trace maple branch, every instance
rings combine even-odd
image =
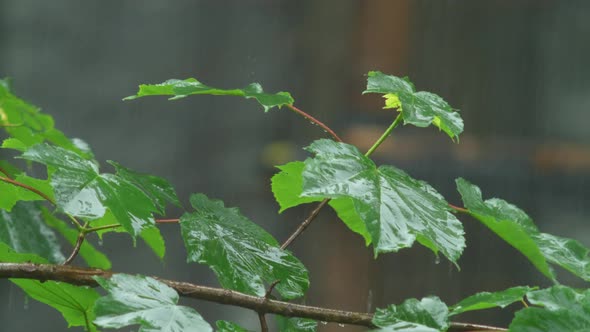
[[[454,210],[460,212],[465,213],[469,213],[469,210],[464,208],[460,207],[450,204],[448,204],[449,207]]]
[[[307,113],[292,105],[286,105],[289,109],[295,112],[303,117],[308,120],[322,128],[325,132],[331,135],[333,139],[339,142],[343,142],[337,134],[329,127],[323,123]]]
[[[322,208],[331,200],[329,199],[325,199],[318,204],[318,205],[311,213],[299,226],[291,235],[281,246],[281,249],[285,249],[302,233],[317,216]]]
[[[372,320],[373,316],[371,313],[353,312],[297,304],[249,295],[232,290],[216,288],[154,277],[156,279],[175,289],[182,296],[227,305],[236,306],[253,310],[259,313],[268,314],[276,314],[288,317],[301,317],[321,321],[369,327],[374,327]],[[109,279],[115,272],[98,269],[84,268],[64,265],[22,263],[0,263],[0,278],[16,278],[33,279],[41,281],[60,281],[75,285],[82,285],[94,287],[100,286],[93,277],[98,276]],[[455,332],[468,331],[507,331],[502,328],[468,323],[452,322],[449,331]]]
[[[176,219],[155,219],[155,222],[158,223],[177,223],[179,222],[179,218],[174,218]]]
[[[4,174],[6,178],[10,178],[9,174],[8,173],[4,168],[0,167],[0,173]]]
[[[80,232],[78,235],[77,240],[71,254],[70,255],[62,264],[63,265],[67,265],[71,263],[75,258],[78,254],[85,239],[86,232]]]

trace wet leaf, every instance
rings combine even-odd
[[[375,255],[385,252],[394,252],[413,245],[416,240],[437,254],[440,250],[450,261],[456,263],[465,246],[462,224],[449,212],[450,208],[442,196],[426,183],[412,178],[403,171],[392,166],[377,166],[353,146],[324,139],[316,141],[307,149],[316,156],[305,161],[302,196],[338,199],[346,198],[352,200],[356,214],[364,222],[373,244]],[[340,217],[345,217],[351,210],[350,204],[342,204],[348,211],[338,211]],[[356,221],[344,220],[349,226]]]
[[[63,316],[70,326],[86,326],[90,328],[90,331],[96,331],[95,326],[91,323],[94,318],[92,310],[95,301],[99,296],[97,292],[91,288],[71,285],[66,283],[51,281],[40,282],[35,280],[17,279],[9,279],[15,284],[21,288],[27,295],[58,310]],[[38,263],[47,263],[47,260],[34,254],[16,252],[0,241],[0,262],[27,263],[27,262]]]
[[[178,305],[179,296],[175,290],[164,284],[152,278],[143,276],[134,276],[122,274],[115,274],[109,279],[95,277],[96,281],[110,294],[99,299],[95,305],[96,325],[106,328],[120,328],[132,325],[140,325],[140,332],[157,332],[213,331],[212,327],[192,308]]]
[[[424,91],[416,92],[412,83],[406,78],[401,78],[390,75],[386,75],[378,71],[372,71],[368,73],[367,87],[363,94],[368,93],[382,93],[386,99],[386,106],[383,108],[398,108],[401,113],[405,124],[411,124],[418,127],[426,127],[432,124],[442,130],[453,140],[458,139],[459,135],[463,130],[463,121],[458,112],[452,108],[449,104],[436,94]]]
[[[223,287],[258,296],[264,296],[266,292],[265,284],[280,280],[275,288],[285,300],[302,296],[309,285],[307,270],[299,260],[287,251],[281,250],[276,240],[261,228],[240,214],[239,210],[235,208],[226,208],[221,201],[211,200],[202,194],[193,194],[190,200],[192,205],[196,212],[184,214],[180,220],[182,234],[188,254],[188,261],[208,265],[214,271]]]
[[[503,308],[513,303],[523,301],[526,294],[535,288],[525,287],[527,286],[519,286],[496,292],[481,292],[468,297],[451,307],[449,316],[457,315],[469,311],[480,310],[497,307]]]
[[[319,202],[324,199],[321,197],[302,197],[303,178],[302,176],[305,164],[304,162],[297,161],[276,167],[281,171],[272,177],[272,191],[276,200],[280,207],[280,213],[289,208],[303,204],[313,202]],[[354,207],[354,201],[349,198],[333,199],[328,203],[337,213],[340,219],[353,231],[364,237],[367,246],[371,243],[371,238],[366,228],[365,224],[356,211]]]
[[[555,286],[551,288],[531,292],[527,294],[527,298],[531,304],[540,307],[528,307],[517,312],[509,327],[509,331],[528,332],[549,331],[556,332],[590,331],[590,290],[578,291],[565,286]]]
[[[87,321],[91,331],[97,331],[95,326],[91,323],[94,319],[93,307],[95,302],[100,296],[94,289],[83,286],[75,286],[67,283],[51,281],[41,282],[35,280],[15,279],[10,280],[18,286],[31,297],[54,308],[60,312],[68,323],[68,326],[87,326]]]
[[[150,197],[159,211],[164,216],[166,207],[169,203],[181,207],[181,205],[174,188],[167,180],[159,177],[134,171],[124,167],[118,163],[111,161],[108,162],[116,168],[116,175],[132,183]]]
[[[44,258],[53,263],[61,263],[65,260],[54,232],[46,225],[42,215],[41,209],[38,204],[29,202],[19,202],[14,207],[11,212],[0,210],[0,241],[8,245],[17,252],[22,253],[29,253],[36,254]]]
[[[392,305],[384,309],[377,309],[372,322],[380,329],[372,330],[375,332],[391,332],[395,331],[402,332],[437,332],[446,331],[450,325],[448,318],[449,314],[447,306],[437,297],[427,297],[419,301],[416,299],[408,299],[398,306]]]
[[[183,98],[192,95],[200,94],[215,95],[240,96],[248,99],[253,98],[257,100],[259,104],[263,106],[265,113],[274,107],[280,107],[284,105],[290,105],[295,102],[288,92],[279,92],[275,94],[266,94],[258,83],[253,83],[242,89],[222,89],[210,87],[205,85],[193,78],[183,80],[171,79],[159,84],[143,84],[139,86],[139,90],[136,95],[127,97],[123,100],[130,100],[145,96],[164,95],[173,96],[169,99],[173,100]]]
[[[315,332],[317,329],[317,325],[318,325],[317,321],[311,319],[299,318],[295,317],[291,318],[280,316],[276,316],[276,318],[280,332]]]
[[[540,232],[526,213],[517,207],[503,200],[494,198],[483,201],[480,189],[462,178],[456,180],[458,190],[461,194],[464,203],[470,214],[481,222],[512,246],[519,251],[542,273],[550,279],[555,280],[555,275],[548,263],[556,264],[585,280],[590,281],[590,264],[589,249],[577,241]]]
[[[64,212],[74,216],[91,219],[97,219],[103,216],[108,208],[123,228],[134,237],[138,235],[147,228],[154,227],[155,223],[152,214],[159,211],[150,197],[139,188],[126,179],[116,175],[100,173],[96,162],[84,159],[72,152],[56,147],[45,144],[39,144],[29,149],[22,155],[24,159],[41,163],[46,165],[51,176],[51,183],[53,187],[57,206]]]

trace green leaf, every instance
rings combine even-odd
[[[449,316],[457,315],[465,312],[485,309],[497,307],[503,308],[513,303],[523,301],[525,295],[535,288],[525,287],[527,286],[519,286],[496,292],[481,292],[468,297],[451,307]]]
[[[140,332],[160,332],[213,331],[212,327],[192,308],[178,305],[179,296],[175,290],[155,279],[143,276],[135,276],[120,274],[115,274],[109,279],[95,277],[96,281],[110,294],[99,299],[95,305],[95,311],[96,317],[95,324],[105,328],[120,328],[132,325],[141,325]]]
[[[4,181],[0,181],[0,209],[11,211],[15,204],[20,201],[37,201],[44,200],[44,198],[38,194],[30,190],[24,188]],[[16,182],[27,185],[38,190],[51,199],[53,199],[53,194],[51,186],[47,180],[44,180],[32,178],[23,173],[19,173],[14,179]]]
[[[180,201],[179,201],[175,191],[171,184],[166,180],[162,178],[137,172],[124,167],[116,162],[110,161],[108,162],[115,167],[117,176],[126,180],[142,190],[145,194],[149,196],[161,214],[165,215],[165,209],[168,203],[181,207]]]
[[[448,318],[449,314],[447,306],[437,297],[427,297],[419,301],[416,299],[408,299],[398,306],[392,305],[384,309],[377,309],[372,321],[375,326],[380,327],[375,332],[391,332],[395,331],[404,332],[431,332],[446,331],[450,325]]]
[[[313,142],[307,149],[316,156],[306,160],[303,175],[303,186],[302,197],[319,197],[336,199],[347,198],[352,200],[357,214],[364,222],[373,244],[375,255],[384,252],[394,252],[413,245],[416,240],[437,254],[439,250],[451,261],[456,263],[465,246],[464,234],[462,225],[450,211],[448,204],[441,195],[425,182],[413,179],[403,171],[392,166],[381,166],[377,168],[373,161],[366,157],[354,146],[325,139]],[[339,211],[339,217],[346,216],[345,211]],[[355,222],[344,220],[349,226]]]
[[[46,144],[39,144],[29,149],[23,154],[22,158],[44,164],[48,167],[51,178],[51,183],[55,193],[56,203],[61,210],[70,215],[91,219],[99,219],[109,209],[124,229],[134,237],[138,235],[144,230],[155,225],[152,213],[159,211],[150,197],[134,184],[119,176],[111,174],[100,174],[96,162],[84,159],[76,154],[58,147],[51,146]]]
[[[281,281],[275,288],[285,299],[291,299],[302,296],[309,286],[307,270],[299,260],[287,251],[281,250],[277,241],[261,228],[240,214],[239,210],[235,208],[226,208],[221,201],[211,200],[202,194],[195,194],[190,197],[191,204],[196,211],[192,213],[185,213],[180,220],[182,234],[188,254],[188,261],[208,265],[214,271],[223,287],[258,296],[264,296],[266,292],[265,283],[269,284],[279,279]]]
[[[463,129],[463,121],[457,111],[452,108],[449,104],[436,94],[424,91],[416,92],[412,83],[406,78],[400,78],[390,75],[386,75],[378,71],[372,71],[368,73],[367,87],[363,94],[370,93],[382,93],[386,99],[386,106],[383,108],[399,108],[401,112],[405,124],[411,124],[418,127],[426,127],[432,124],[446,133],[452,139],[458,138]]]
[[[581,291],[577,291],[565,286],[554,286],[554,287],[528,293],[527,296],[529,302],[538,307],[528,307],[517,312],[509,327],[509,331],[528,332],[548,331],[555,332],[570,332],[577,331],[581,332],[590,330],[590,290]]]
[[[273,176],[271,181],[273,194],[280,207],[280,213],[289,208],[307,203],[322,201],[322,197],[302,197],[303,176],[302,176],[305,164],[304,162],[297,161],[276,167],[281,171]],[[340,219],[353,231],[364,237],[367,246],[371,243],[371,238],[363,221],[355,210],[353,200],[348,198],[341,198],[337,199],[333,199],[328,203],[337,213]]]
[[[52,281],[39,282],[35,280],[19,279],[9,279],[15,284],[25,291],[29,296],[58,310],[63,316],[70,326],[87,326],[92,332],[97,330],[91,323],[94,318],[92,310],[94,303],[99,296],[97,292],[90,288],[82,286],[76,286],[65,283]],[[48,262],[43,258],[33,254],[24,254],[16,252],[4,243],[0,242],[0,262],[5,262],[22,263],[29,262],[42,264]]]
[[[94,318],[93,308],[95,301],[99,298],[99,294],[93,289],[85,286],[76,286],[61,282],[47,281],[42,283],[36,280],[14,279],[10,280],[24,291],[31,297],[54,308],[60,312],[70,327],[75,326],[85,326],[90,327],[90,331],[97,331],[92,322]]]
[[[20,253],[15,251],[11,247],[4,243],[0,241],[0,262],[21,263],[27,262],[34,263],[47,263],[47,260],[37,255],[28,253]]]
[[[90,267],[98,268],[108,270],[111,268],[111,262],[103,253],[99,251],[87,240],[82,243],[79,253]],[[46,209],[42,207],[42,216],[48,226],[49,226],[61,234],[72,246],[76,243],[78,236],[78,231],[72,228],[67,224],[53,215]]]
[[[297,318],[291,318],[280,316],[276,316],[277,321],[280,332],[315,332],[317,329],[317,325],[318,325],[317,321],[311,319]]]
[[[305,164],[300,161],[296,161],[280,166],[276,167],[281,171],[274,175],[271,180],[271,185],[274,196],[280,207],[279,213],[281,213],[288,208],[320,200],[322,198],[301,197],[303,182],[302,174]]]
[[[538,270],[550,279],[555,280],[555,276],[548,263],[553,263],[566,269],[586,281],[590,281],[590,264],[589,249],[577,241],[540,232],[526,213],[515,206],[503,200],[494,198],[483,201],[481,191],[478,187],[459,177],[456,181],[458,190],[461,194],[464,203],[470,214],[489,228],[508,243],[525,255]]]
[[[65,260],[54,232],[47,226],[41,214],[40,205],[34,203],[22,202],[18,202],[14,207],[11,212],[0,210],[0,241],[6,243],[16,251],[22,253],[31,253],[36,254],[44,258],[53,263],[60,263]]]
[[[14,138],[8,138],[3,141],[1,147],[4,148],[8,149],[12,149],[23,152],[28,148],[23,142],[18,139]]]
[[[292,105],[294,101],[289,92],[279,92],[275,94],[266,94],[258,83],[253,83],[242,89],[220,89],[207,86],[193,78],[183,80],[171,79],[159,84],[143,84],[139,86],[139,92],[135,95],[124,98],[124,100],[130,100],[146,96],[163,95],[174,96],[169,99],[174,100],[197,94],[217,95],[240,96],[248,99],[253,98],[257,100],[263,107],[266,113],[273,107],[280,107],[284,105]]]
[[[216,322],[217,330],[217,332],[249,332],[249,330],[245,329],[237,324],[235,323],[221,320]]]
[[[12,145],[11,148],[15,148],[22,149],[23,146],[30,147],[36,144],[48,141],[63,148],[76,153],[86,158],[92,157],[85,152],[81,150],[60,131],[54,128],[54,122],[51,116],[41,113],[37,107],[31,105],[12,94],[6,84],[0,84],[0,127],[6,130],[9,135],[21,143],[16,144],[16,141],[10,141],[6,144]]]

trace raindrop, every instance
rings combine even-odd
[[[440,263],[440,256],[437,255],[435,258],[435,262],[433,263],[438,264]]]
[[[320,324],[325,325],[327,325],[327,322],[325,321],[320,321]]]
[[[25,296],[24,301],[24,310],[28,310],[29,308],[29,296]]]
[[[102,238],[99,238],[98,241],[98,245],[102,247],[103,246],[103,242]]]
[[[340,323],[337,325],[340,327],[345,327],[345,325]]]

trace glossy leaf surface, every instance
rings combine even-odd
[[[354,204],[354,209],[364,223],[373,243],[375,254],[386,252],[393,252],[413,245],[416,240],[436,253],[441,252],[451,261],[456,263],[465,245],[462,225],[450,211],[447,203],[441,195],[425,182],[413,179],[403,171],[392,166],[377,166],[353,146],[324,139],[316,141],[307,149],[316,156],[305,161],[302,196],[306,197],[349,198]],[[341,218],[346,213],[340,213]]]
[[[52,281],[40,282],[35,280],[17,279],[11,279],[12,282],[18,286],[31,297],[52,307],[59,311],[70,326],[82,326],[89,327],[91,332],[97,330],[91,323],[94,317],[92,310],[95,301],[99,296],[97,292],[91,288],[80,286],[75,286],[65,283]],[[34,254],[23,253],[19,253],[13,250],[5,244],[0,241],[0,262],[4,262],[23,263],[27,262],[38,263],[47,263],[47,260]]]
[[[532,288],[524,286],[519,286],[496,292],[481,292],[468,297],[451,307],[450,312],[450,316],[457,315],[469,311],[480,310],[497,307],[503,308],[513,303],[523,301],[527,292],[528,292],[534,289]]]
[[[135,276],[120,274],[115,274],[109,279],[96,277],[97,282],[110,294],[99,299],[95,305],[96,320],[94,321],[96,325],[106,328],[120,328],[132,325],[141,325],[139,332],[160,332],[213,331],[212,327],[192,308],[178,305],[179,297],[175,290],[155,279],[143,276]]]
[[[297,161],[276,167],[281,171],[274,175],[271,182],[272,191],[276,200],[280,207],[280,213],[289,208],[303,204],[313,202],[318,202],[324,199],[320,197],[303,197],[302,195],[304,162]],[[330,200],[329,204],[336,212],[341,220],[353,231],[361,235],[365,240],[366,245],[371,244],[371,237],[366,228],[365,224],[356,211],[354,205],[354,201],[349,198],[339,198]]]
[[[142,190],[145,194],[149,196],[161,215],[165,215],[165,209],[168,204],[172,204],[181,207],[181,205],[174,188],[172,186],[167,180],[156,176],[141,173],[128,169],[117,163],[112,161],[108,162],[115,167],[117,176],[126,180]]]
[[[189,200],[196,212],[184,214],[180,220],[182,235],[188,254],[188,261],[208,265],[216,274],[220,283],[223,287],[258,296],[264,296],[266,292],[266,285],[280,279],[275,288],[285,300],[302,296],[309,285],[307,270],[299,260],[287,251],[281,250],[277,241],[269,234],[257,225],[240,214],[239,210],[235,208],[226,208],[221,201],[211,200],[202,194],[193,194]]]
[[[84,159],[72,152],[56,147],[45,144],[40,144],[29,149],[23,154],[22,158],[44,164],[51,170],[51,182],[55,195],[56,203],[61,210],[73,216],[95,219],[102,217],[108,208],[125,230],[135,237],[140,234],[143,230],[154,226],[154,220],[151,214],[159,211],[150,197],[139,188],[127,180],[116,175],[99,173],[98,167],[96,162]]]
[[[137,95],[126,97],[125,100],[130,100],[145,96],[164,95],[171,96],[171,100],[183,98],[192,95],[200,94],[215,95],[240,96],[248,99],[253,98],[257,100],[263,107],[266,112],[275,107],[280,107],[284,105],[290,105],[295,102],[288,92],[279,92],[275,94],[269,94],[264,92],[259,83],[252,83],[242,89],[222,89],[210,87],[205,85],[193,78],[183,80],[171,79],[159,84],[144,84],[140,85]]]
[[[537,269],[550,279],[555,279],[554,274],[548,263],[554,263],[568,270],[582,279],[590,281],[590,264],[589,249],[577,241],[540,232],[526,213],[517,207],[503,200],[494,198],[483,201],[480,189],[476,186],[463,179],[456,180],[458,190],[461,194],[464,203],[470,214],[476,218],[528,258]]]
[[[399,108],[401,112],[405,124],[411,124],[418,127],[426,127],[432,124],[442,130],[452,139],[456,139],[463,130],[463,121],[458,112],[452,108],[449,104],[436,94],[424,91],[416,92],[412,83],[406,78],[401,78],[390,75],[386,75],[378,71],[372,71],[368,73],[367,87],[363,94],[368,93],[378,93],[383,94],[386,99],[386,106],[383,108]]]
[[[40,206],[38,204],[29,202],[19,202],[14,207],[11,212],[0,210],[0,241],[8,245],[17,252],[22,253],[29,253],[36,254],[44,258],[53,263],[61,263],[65,260],[55,234],[45,223]]]
[[[276,318],[280,332],[316,332],[318,324],[317,321],[311,319],[297,318],[295,317],[291,318],[280,316],[276,316]]]
[[[565,286],[554,286],[554,287],[528,293],[527,298],[530,303],[539,307],[528,307],[516,313],[515,317],[510,325],[509,330],[517,332],[533,332],[546,331],[557,332],[590,331],[590,290],[578,291]]]
[[[377,309],[372,321],[375,326],[380,327],[374,332],[391,332],[395,331],[404,332],[435,332],[446,331],[450,325],[448,320],[449,312],[447,307],[438,297],[426,297],[421,300],[413,299],[408,299],[398,306],[392,305],[384,309]]]

